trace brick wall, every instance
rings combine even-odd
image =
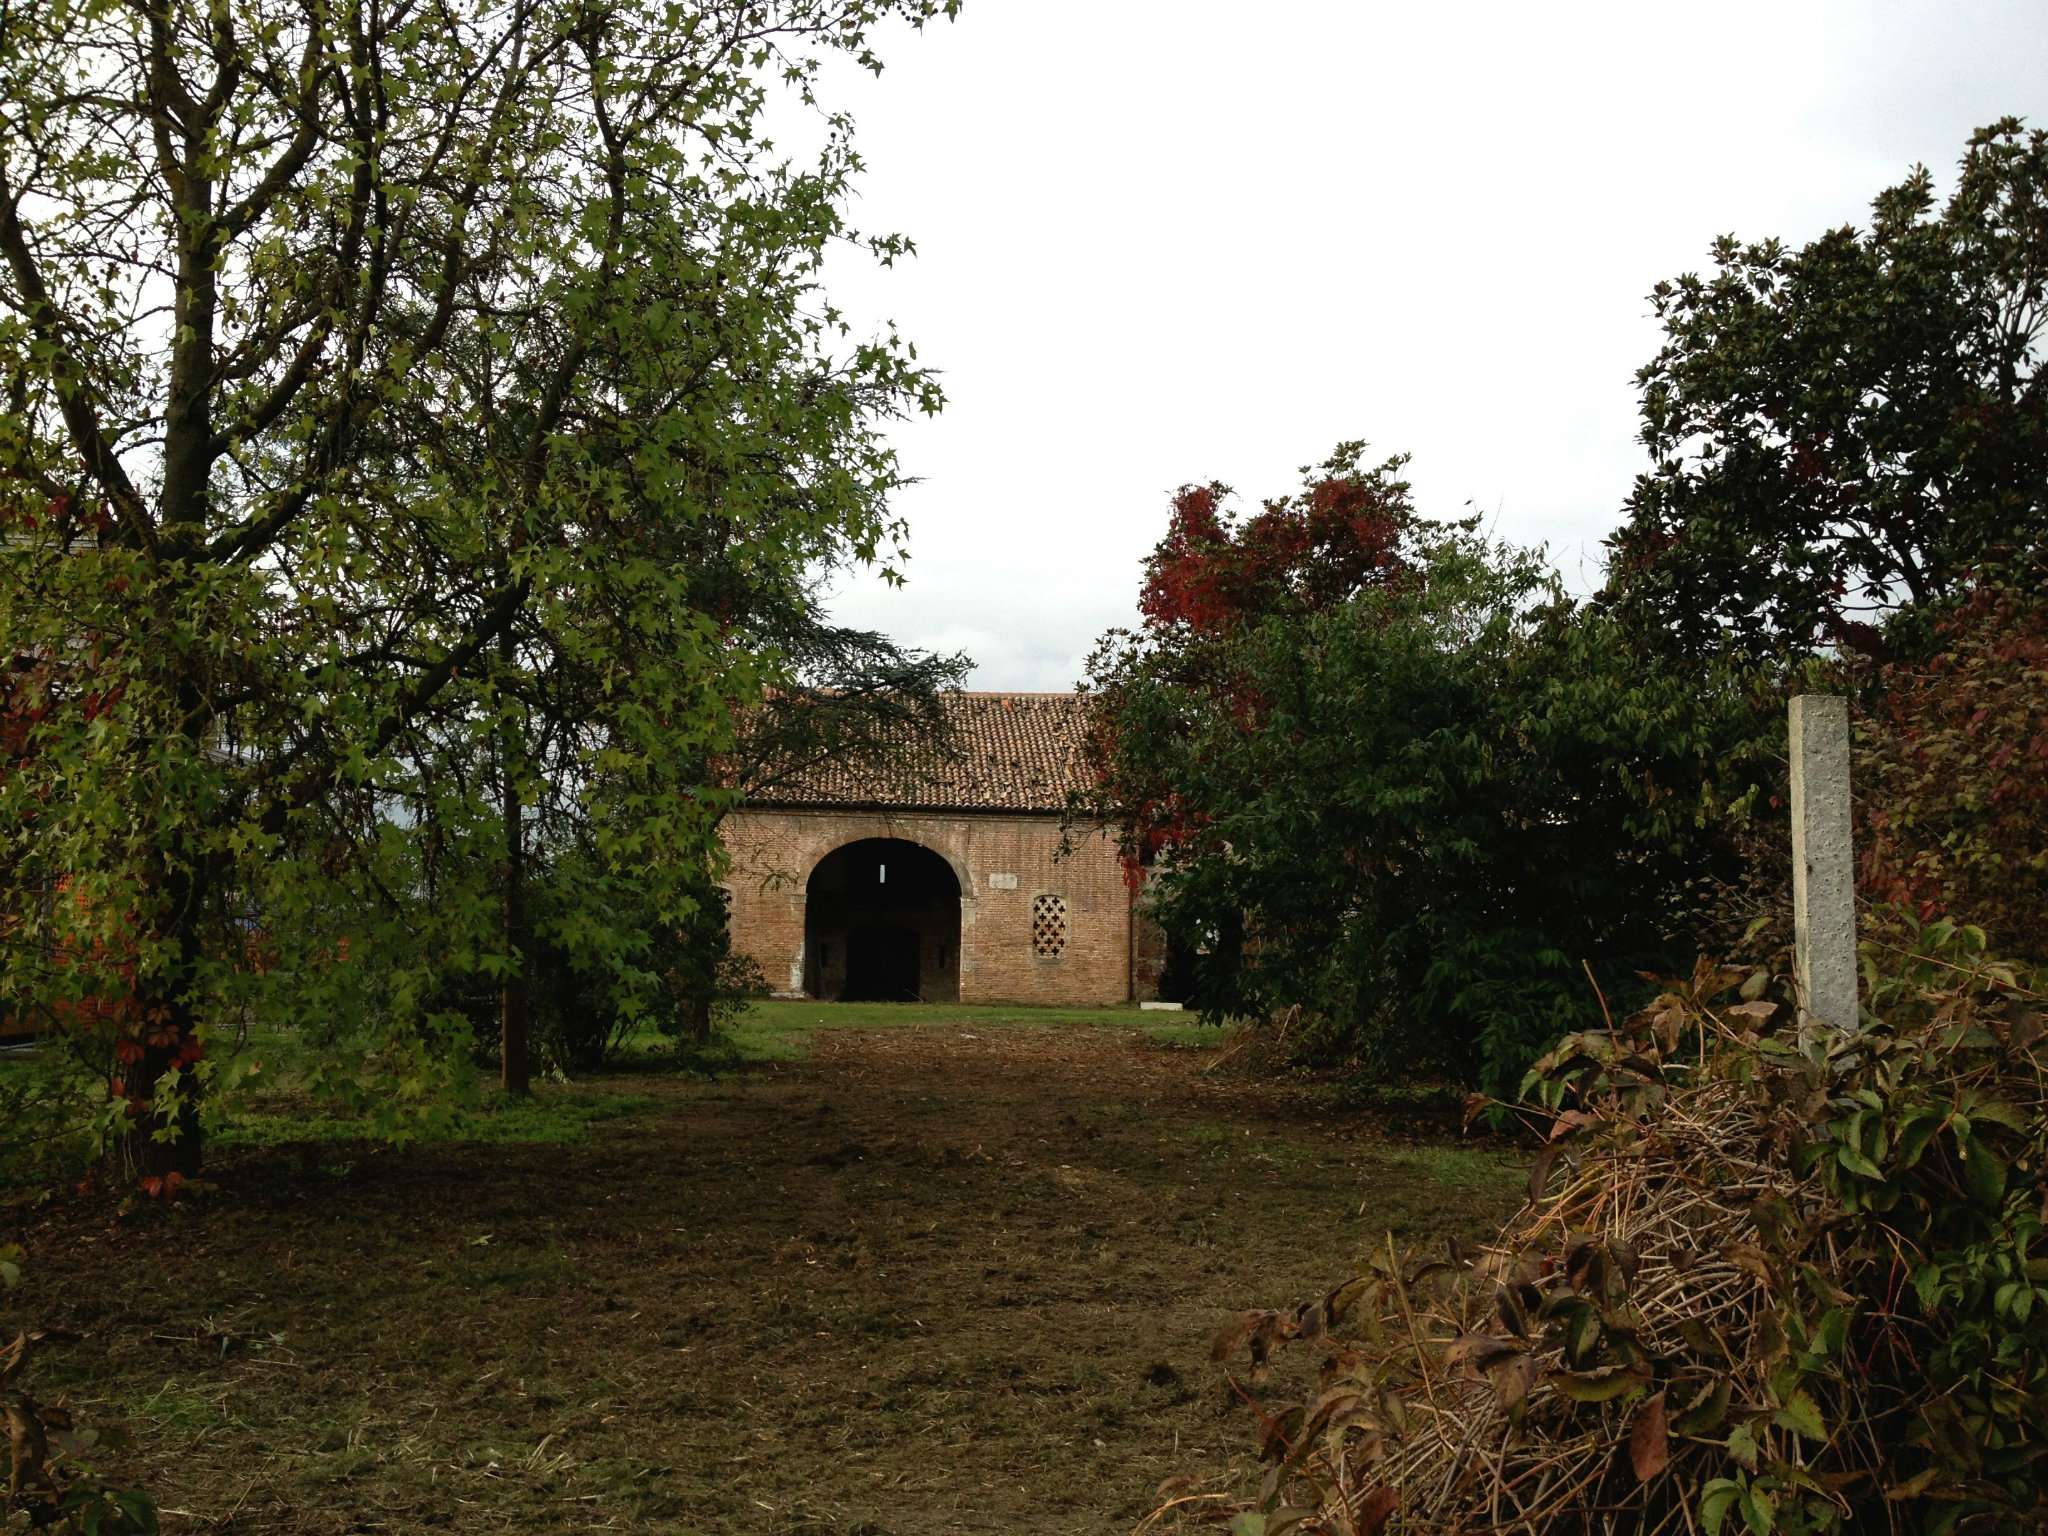
[[[944,857],[960,883],[958,994],[962,1002],[1018,1002],[1075,1006],[1117,1004],[1131,999],[1131,904],[1112,838],[1088,836],[1067,859],[1054,859],[1061,838],[1056,815],[912,813],[760,808],[727,817],[723,836],[732,861],[727,877],[734,948],[756,960],[779,996],[803,995],[805,976],[805,887],[811,873],[826,854],[860,838],[896,838],[918,844]],[[1040,896],[1063,900],[1065,939],[1057,956],[1040,955],[1034,942],[1034,906]]]

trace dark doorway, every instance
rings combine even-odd
[[[867,839],[839,848],[818,863],[806,887],[804,989],[815,998],[851,1001],[958,1001],[959,989],[960,888],[950,864],[931,850],[902,839]]]
[[[846,973],[841,999],[847,1001],[913,1001],[921,998],[921,962],[919,932],[909,927],[864,924],[849,933]]]

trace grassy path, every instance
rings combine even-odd
[[[580,1140],[440,1143],[397,1152],[342,1142],[231,1148],[220,1155],[215,1194],[124,1220],[61,1211],[33,1227],[25,1309],[91,1334],[38,1374],[97,1418],[126,1421],[135,1442],[117,1461],[160,1494],[168,1530],[327,1533],[382,1531],[1066,1532],[1128,1529],[1165,1475],[1241,1465],[1249,1435],[1207,1359],[1208,1338],[1232,1310],[1293,1301],[1330,1283],[1370,1243],[1478,1231],[1512,1204],[1516,1171],[1492,1152],[1388,1142],[1370,1117],[1337,1115],[1307,1097],[1204,1076],[1205,1052],[1165,1047],[1150,1015],[1063,1022],[925,1009],[911,1022],[829,1014],[757,1015],[754,1069],[715,1081],[640,1074],[553,1091]]]

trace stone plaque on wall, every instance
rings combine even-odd
[[[988,876],[988,884],[991,889],[998,890],[1015,890],[1018,885],[1018,877],[1013,873],[993,873]]]

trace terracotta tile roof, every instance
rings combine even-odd
[[[1069,791],[1082,783],[1084,713],[1079,696],[1069,693],[961,693],[944,695],[947,740],[905,736],[901,750],[885,765],[873,766],[836,761],[815,766],[756,795],[751,803],[764,806],[883,807],[928,810],[1052,812],[1063,808]]]

